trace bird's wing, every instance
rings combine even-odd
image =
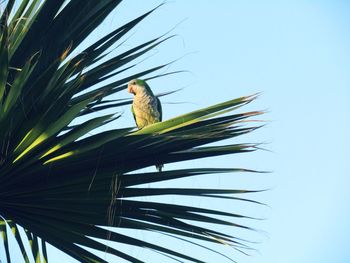
[[[153,97],[155,96],[152,91],[150,87],[147,83],[144,83],[144,87],[149,95]]]
[[[159,119],[160,123],[162,120],[162,108],[161,103],[158,97],[156,97],[157,103],[157,109],[158,111],[160,116]]]

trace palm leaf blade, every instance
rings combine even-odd
[[[250,242],[216,227],[222,225],[234,230],[255,231],[248,223],[259,218],[229,211],[178,203],[172,204],[165,199],[161,201],[143,199],[169,196],[183,198],[194,197],[262,204],[256,201],[238,197],[238,195],[261,192],[259,190],[223,189],[184,186],[175,188],[170,181],[194,177],[239,173],[258,173],[252,170],[239,168],[206,168],[170,169],[160,172],[136,171],[159,163],[166,164],[232,154],[253,152],[259,148],[257,144],[232,142],[233,138],[252,132],[261,127],[253,123],[251,118],[264,113],[259,111],[231,113],[255,100],[257,95],[238,98],[183,114],[138,130],[132,127],[122,127],[120,115],[115,113],[118,108],[130,104],[131,100],[118,97],[119,92],[125,92],[128,81],[134,78],[144,78],[149,80],[175,73],[158,73],[174,62],[151,66],[141,71],[134,70],[139,60],[173,36],[165,34],[140,43],[123,51],[117,49],[129,32],[161,5],[131,20],[124,25],[114,27],[104,36],[89,44],[80,53],[78,48],[121,2],[113,0],[96,1],[92,0],[22,1],[9,0],[1,15],[0,42],[0,229],[7,262],[11,261],[11,245],[6,228],[10,227],[25,262],[48,262],[50,256],[47,252],[46,243],[52,245],[80,262],[107,262],[98,252],[107,253],[117,258],[132,262],[143,262],[113,244],[120,243],[140,249],[146,249],[176,261],[205,262],[196,256],[118,232],[125,229],[156,233],[204,248],[203,242],[210,244],[224,244],[244,253],[250,250]],[[208,247],[209,251],[230,260],[225,254]],[[114,129],[106,128],[106,124],[115,125]],[[220,145],[215,143],[229,140]],[[160,183],[161,187],[152,185]]]

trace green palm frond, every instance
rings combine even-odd
[[[210,174],[245,172],[255,172],[250,170],[234,168],[199,168],[168,170],[161,172],[143,172],[137,170],[161,163],[165,164],[208,157],[255,151],[258,145],[237,143],[214,145],[218,142],[252,132],[260,126],[248,126],[248,119],[263,113],[259,111],[235,113],[237,109],[253,101],[256,95],[231,100],[157,123],[140,130],[122,127],[91,134],[93,130],[118,119],[118,115],[101,113],[107,109],[114,109],[131,103],[130,100],[105,98],[126,89],[126,84],[130,79],[142,77],[146,78],[164,68],[167,64],[152,67],[139,72],[133,71],[138,59],[168,39],[170,36],[161,36],[138,45],[111,57],[108,50],[122,41],[123,37],[156,8],[115,29],[76,55],[75,50],[121,1],[111,0],[57,0],[53,1],[25,0],[20,1],[8,0],[1,15],[0,42],[0,232],[7,261],[11,262],[11,246],[18,245],[25,262],[48,262],[46,242],[81,262],[108,262],[90,250],[98,250],[132,262],[142,262],[136,258],[99,240],[114,241],[132,246],[149,249],[174,258],[196,262],[203,262],[190,255],[114,231],[114,229],[132,229],[160,233],[192,243],[201,242],[229,245],[243,252],[249,249],[249,245],[238,237],[216,230],[215,224],[250,230],[248,226],[233,221],[237,219],[253,219],[248,216],[206,208],[141,200],[137,197],[164,196],[222,198],[260,204],[255,201],[241,198],[236,195],[257,191],[225,189],[157,187],[145,188],[145,184],[161,182],[167,184],[171,180]],[[13,234],[16,244],[8,243],[8,236]],[[28,240],[30,245],[28,250],[25,244]]]

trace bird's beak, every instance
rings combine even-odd
[[[127,91],[130,93],[135,94],[133,88],[132,90],[132,85],[128,85],[128,87]]]

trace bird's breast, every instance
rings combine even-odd
[[[151,96],[143,96],[141,97],[135,96],[133,102],[133,108],[135,116],[136,122],[138,128],[142,128],[146,126],[160,121],[160,114],[157,109],[157,99]]]

